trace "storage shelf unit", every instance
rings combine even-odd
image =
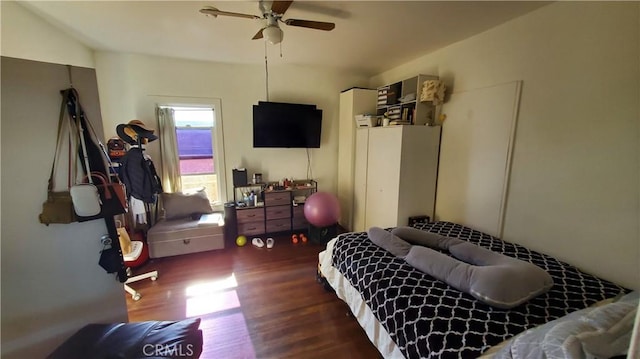
[[[378,99],[376,105],[376,115],[381,116],[386,115],[392,124],[396,121],[402,121],[402,124],[421,125],[434,124],[436,119],[436,106],[431,102],[420,102],[420,96],[424,82],[428,80],[437,80],[438,76],[424,75],[419,75],[391,84],[383,86],[378,88]]]

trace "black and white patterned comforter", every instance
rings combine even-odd
[[[529,250],[522,246],[505,242],[486,234],[449,222],[418,224],[418,228],[448,236],[462,239],[503,254],[533,263],[548,271],[555,283],[549,292],[515,308],[509,309],[494,308],[423,273],[371,242],[365,232],[342,234],[334,246],[332,263],[361,294],[365,302],[402,352],[406,358],[475,358],[491,347],[525,330],[558,318],[570,312],[584,308],[602,299],[613,297],[626,289],[609,282],[581,272],[574,267],[551,257]]]

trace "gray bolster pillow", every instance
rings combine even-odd
[[[404,258],[409,252],[412,246],[411,244],[399,238],[395,235],[381,228],[377,227],[371,227],[368,232],[370,240],[380,247],[386,250],[392,254],[397,257]]]
[[[526,302],[532,298],[548,291],[553,285],[553,280],[547,272],[536,265],[497,253],[468,242],[453,238],[444,239],[435,237],[433,233],[418,230],[412,231],[394,229],[391,233],[379,228],[373,227],[368,232],[372,241],[381,247],[402,258],[413,267],[442,281],[461,291],[465,292],[483,302],[496,307],[506,309],[514,307]],[[406,253],[407,241],[413,243],[431,244],[434,248],[447,249],[455,258],[426,247],[418,245],[411,245]],[[410,238],[398,236],[410,233]],[[418,232],[424,233],[423,238]]]
[[[405,240],[413,245],[417,245],[444,250],[448,250],[451,245],[465,242],[459,239],[443,236],[439,234],[428,232],[411,227],[397,227],[391,230],[392,234]]]

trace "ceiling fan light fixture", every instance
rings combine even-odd
[[[272,44],[277,44],[281,42],[283,37],[283,33],[281,29],[277,26],[275,26],[271,25],[262,30],[265,40]]]

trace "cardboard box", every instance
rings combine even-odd
[[[356,128],[365,127],[376,127],[377,125],[377,120],[378,120],[377,116],[371,115],[356,115],[355,118],[356,124]]]

